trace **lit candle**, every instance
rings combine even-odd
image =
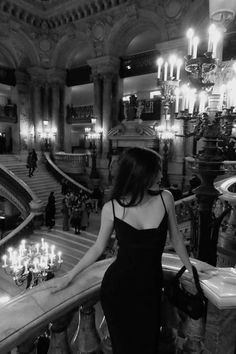
[[[221,33],[217,30],[215,30],[213,34],[212,32],[212,57],[215,58],[216,58],[217,46],[221,38]]]
[[[192,56],[194,60],[197,56],[197,51],[199,42],[199,38],[198,37],[194,37],[193,40],[193,56]]]
[[[26,250],[26,246],[25,248],[26,241],[24,239],[21,241],[23,252],[27,251]]]
[[[169,59],[170,67],[170,78],[171,80],[173,76],[174,66],[176,62],[176,57],[175,55],[171,55]]]
[[[36,248],[36,253],[39,253],[39,246],[38,242],[35,246]]]
[[[24,274],[28,274],[28,261],[26,261],[28,260],[24,261],[24,265],[25,271],[24,269]]]
[[[189,95],[189,113],[192,114],[193,114],[195,101],[196,91],[196,89],[191,89]]]
[[[189,28],[187,32],[188,44],[188,55],[190,55],[191,57],[192,53],[193,39],[194,32],[192,28],[190,28],[190,30]]]
[[[12,267],[15,267],[17,263],[17,252],[15,251],[13,251],[12,256]]]
[[[7,255],[4,255],[2,256],[3,262],[2,268],[6,268],[7,266]]]
[[[175,91],[175,98],[176,96],[175,101],[175,113],[178,113],[179,109],[179,96],[180,92],[179,88],[176,88]]]
[[[35,273],[39,271],[38,268],[38,264],[39,262],[37,258],[35,258],[33,262],[34,268],[33,270]]]
[[[177,66],[176,76],[176,80],[179,80],[180,78],[180,69],[183,63],[184,62],[180,59],[178,59],[176,64]]]
[[[165,62],[164,67],[164,81],[167,81],[168,67],[168,62]]]
[[[10,247],[9,249],[8,247],[9,257],[10,261],[12,261],[13,251],[12,247]]]
[[[51,253],[54,257],[55,256],[54,252],[55,248],[55,245],[52,245],[51,248]]]
[[[182,98],[181,111],[184,111],[185,109],[185,103],[186,99],[187,91],[188,90],[187,85],[183,85],[181,89],[182,93]]]
[[[161,57],[157,59],[157,64],[158,68],[157,73],[157,78],[160,79],[161,75],[161,70],[163,63],[163,58]]]
[[[45,243],[44,242],[44,238],[41,238],[42,248],[43,251],[44,249]]]
[[[18,261],[18,268],[20,269],[22,267],[21,262],[22,258],[19,254]]]
[[[207,51],[209,52],[212,52],[213,50],[213,36],[216,29],[216,26],[213,24],[211,24],[208,30],[209,36],[208,43],[208,47]]]
[[[48,253],[48,243],[45,242],[44,245],[45,254],[47,255]]]
[[[62,263],[61,255],[62,253],[60,250],[58,253],[58,263]]]

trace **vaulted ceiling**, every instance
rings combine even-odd
[[[186,29],[190,26],[194,26],[204,33],[209,22],[208,7],[208,1],[204,0],[0,0],[0,64],[12,67],[42,66],[47,68],[53,66],[71,68],[86,64],[89,58],[107,55],[121,56],[130,55],[150,50],[157,49],[158,43],[179,38],[184,38]]]

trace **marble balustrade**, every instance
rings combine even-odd
[[[35,353],[36,339],[50,323],[51,335],[49,354],[69,354],[73,348],[74,353],[98,353],[102,348],[107,337],[102,338],[95,325],[94,305],[99,299],[99,291],[102,278],[104,273],[114,259],[110,258],[96,263],[89,267],[76,277],[69,287],[55,294],[51,293],[50,288],[53,284],[53,279],[23,293],[1,306],[1,316],[0,327],[0,354],[10,353],[16,346],[19,353]],[[204,347],[205,353],[234,353],[235,347],[235,337],[234,328],[236,312],[236,286],[225,281],[225,277],[233,276],[235,270],[226,268],[220,270],[208,280],[201,281],[204,292],[208,300],[208,311],[206,319],[193,320],[179,313],[168,303],[163,305],[164,311],[161,341],[162,348],[173,346],[186,353],[202,353]],[[181,266],[181,262],[176,255],[165,253],[163,257],[163,269],[165,278],[172,277]],[[186,274],[184,281],[188,288],[192,289],[192,282]],[[78,309],[80,309],[80,323],[78,329]],[[194,264],[201,261],[191,259]],[[106,346],[105,353],[109,352]]]
[[[87,167],[88,167],[89,162],[89,158],[90,158],[88,153],[69,153],[59,152],[54,154],[54,159],[56,164],[61,170],[65,171],[70,174],[77,174],[84,173],[86,168]]]

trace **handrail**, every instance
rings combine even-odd
[[[29,200],[34,199],[38,199],[38,197],[36,195],[29,187],[24,181],[17,176],[11,171],[4,166],[4,165],[0,163],[0,169],[11,178],[15,180],[19,186],[24,189],[24,193],[25,192],[28,194],[29,198]]]
[[[54,279],[42,283],[30,290],[26,290],[25,293],[15,297],[13,299],[1,306],[1,317],[5,320],[0,322],[0,350],[1,354],[5,354],[18,345],[35,335],[49,323],[58,319],[66,314],[73,309],[86,302],[95,298],[99,293],[101,282],[104,274],[109,265],[113,262],[114,258],[110,258],[95,263],[77,275],[70,285],[66,288],[55,294],[51,294],[50,287],[54,283]],[[228,288],[222,281],[219,274],[207,280],[201,281],[202,288],[205,294],[210,301],[220,309],[236,308],[236,289]],[[163,272],[176,273],[182,265],[182,263],[177,255],[164,253],[162,258]],[[192,264],[197,264],[202,262],[195,259],[191,259]]]
[[[47,162],[53,169],[55,171],[60,175],[60,177],[65,179],[69,181],[70,183],[78,188],[83,190],[90,194],[92,194],[92,190],[89,189],[82,185],[78,182],[73,179],[65,173],[59,168],[58,167],[52,160],[49,153],[47,152],[45,152],[44,155],[47,161]]]
[[[9,241],[13,239],[14,237],[15,236],[21,232],[25,227],[29,225],[34,218],[36,214],[37,213],[31,212],[24,221],[13,230],[6,236],[2,239],[0,241],[0,248]]]

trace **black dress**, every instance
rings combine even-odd
[[[112,343],[113,350],[113,354],[157,354],[161,313],[161,293],[163,276],[162,271],[161,259],[166,240],[168,221],[168,216],[164,202],[161,193],[160,193],[165,209],[165,214],[159,226],[154,228],[139,230],[115,216],[114,205],[112,200],[114,219],[114,226],[119,247],[117,258],[110,266],[105,273],[102,283],[101,290],[101,303],[107,323]]]

